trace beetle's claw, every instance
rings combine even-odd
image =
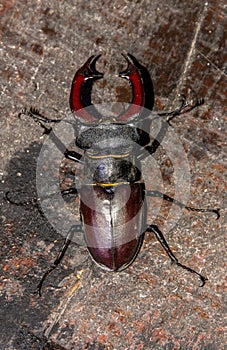
[[[20,119],[22,115],[28,115],[29,111],[28,112],[27,108],[22,108],[20,112],[18,114],[18,118]]]
[[[216,208],[218,209],[214,209],[213,211],[217,216],[216,220],[218,220],[220,217],[220,208]]]
[[[201,275],[199,275],[200,279],[202,283],[199,287],[203,287],[205,284],[207,280],[208,282],[208,278],[205,277]]]
[[[9,198],[9,195],[10,191],[6,191],[8,192],[5,192],[3,197],[6,202],[10,204],[12,204],[12,202]]]
[[[38,295],[40,298],[42,296],[42,292],[41,291],[42,287],[38,285],[36,288],[35,292],[34,290],[33,293],[34,295]]]

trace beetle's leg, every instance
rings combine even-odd
[[[77,162],[81,164],[84,164],[84,161],[81,160],[82,156],[80,153],[70,150],[66,149],[64,153],[64,155],[66,158],[75,162]]]
[[[10,197],[10,191],[8,191],[4,193],[4,200],[5,200],[10,204],[11,204],[19,206],[31,206],[36,207],[40,210],[39,204],[39,200],[37,199],[27,200],[16,202],[12,199]],[[70,188],[65,190],[61,190],[62,197],[63,196],[67,196],[72,194],[76,195],[77,198],[78,196],[78,189],[79,188],[73,187]],[[58,192],[56,193],[52,193],[44,196],[43,194],[42,196],[42,200],[50,199],[50,198],[55,196],[57,194],[58,196]]]
[[[145,190],[145,195],[147,196],[154,197],[158,197],[162,198],[167,201],[173,203],[178,206],[182,208],[184,208],[189,211],[201,212],[208,213],[215,213],[217,216],[216,220],[217,219],[219,219],[220,215],[220,209],[210,209],[196,208],[184,205],[184,204],[177,200],[171,197],[156,190],[154,191],[149,190]]]
[[[67,196],[73,194],[77,197],[78,197],[79,193],[78,194],[79,186],[78,188],[74,187],[71,187],[65,190],[61,190],[61,195],[63,196]],[[42,200],[50,199],[50,198],[55,196],[60,194],[58,193],[60,192],[55,192],[57,193],[53,193],[46,195],[42,195]]]
[[[78,189],[75,187],[71,187],[71,188],[64,190],[61,191],[62,196],[69,195],[73,194],[78,196]]]
[[[44,129],[44,134],[45,134],[49,135],[51,132],[52,131],[52,127],[48,127],[42,123],[48,123],[55,122],[57,123],[61,121],[61,120],[50,119],[45,117],[46,116],[41,115],[37,109],[30,108],[29,110],[25,108],[24,108],[20,111],[22,112],[19,112],[18,116],[20,119],[22,115],[27,116],[33,119],[35,122],[36,123]]]
[[[168,117],[164,119],[169,123],[174,117],[178,116],[187,112],[189,112],[195,108],[203,104],[204,104],[204,99],[197,99],[193,100],[193,99],[188,101],[184,95],[182,93],[181,98],[182,96],[182,102],[181,106],[172,111],[168,112],[162,112],[158,113],[159,116],[166,117]]]
[[[168,129],[169,125],[166,121],[162,121],[162,124],[160,129],[157,135],[153,141],[152,142],[152,143],[146,146],[144,146],[141,148],[141,152],[137,157],[137,159],[141,161],[142,160],[146,158],[150,155],[156,152],[156,151],[160,145],[164,138]],[[143,134],[148,136],[149,138],[149,134],[144,131],[142,131]]]
[[[41,296],[41,290],[44,282],[48,275],[59,265],[65,254],[69,245],[71,242],[76,231],[79,232],[82,230],[82,226],[80,225],[74,225],[71,229],[66,238],[63,246],[57,257],[54,262],[47,270],[44,274],[39,283],[37,287],[37,291],[40,296]]]
[[[79,188],[73,187],[69,188],[65,190],[62,190],[61,193],[63,197],[67,202],[69,201],[73,201],[79,196],[78,189]]]
[[[68,150],[59,138],[56,136],[51,127],[48,128],[44,123],[50,123],[54,122],[56,123],[61,122],[61,120],[49,119],[39,113],[39,111],[34,109],[30,108],[30,110],[24,109],[20,112],[18,116],[25,115],[30,117],[40,126],[44,129],[44,134],[47,134],[55,145],[62,153],[66,158],[79,163],[83,164],[85,162],[81,161],[82,156],[80,153],[73,151]]]
[[[149,225],[147,229],[148,232],[150,232],[154,233],[156,237],[168,255],[172,262],[186,270],[192,273],[197,275],[200,279],[202,283],[201,286],[202,288],[207,280],[208,279],[196,271],[185,265],[181,264],[171,250],[162,233],[156,225]]]
[[[19,112],[18,116],[19,118],[23,115],[31,117],[35,122],[39,124],[39,122],[50,123],[59,123],[62,121],[59,119],[54,119],[48,118],[43,115],[36,109],[31,107],[30,109],[24,108]]]
[[[204,103],[204,99],[198,100],[196,99],[194,102],[193,100],[187,101],[185,97],[185,96],[182,95],[183,99],[182,103],[180,107],[170,112],[157,113],[159,117],[165,117],[160,129],[154,140],[153,140],[151,144],[146,146],[142,148],[141,152],[138,156],[138,160],[142,160],[146,158],[150,155],[156,152],[156,151],[160,145],[164,138],[168,129],[171,120],[177,116],[185,113],[190,111]]]
[[[30,200],[22,200],[18,202],[16,202],[12,199],[10,197],[10,193],[15,192],[13,191],[7,191],[4,193],[4,197],[3,197],[5,201],[6,201],[10,204],[16,205],[19,206],[37,206],[37,200],[34,199]]]

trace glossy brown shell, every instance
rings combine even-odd
[[[83,218],[85,240],[89,251],[95,262],[103,268],[112,271],[118,271],[127,268],[135,259],[141,247],[143,240],[143,233],[145,229],[145,220],[144,216],[146,204],[144,198],[144,183],[135,183],[133,184],[125,184],[109,187],[94,185],[83,186],[81,192],[81,214]]]

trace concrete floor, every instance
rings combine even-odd
[[[224,300],[226,269],[225,258],[225,228],[224,195],[226,187],[224,180],[225,151],[224,147],[225,135],[226,78],[225,71],[224,1],[165,1],[137,1],[85,2],[81,0],[74,1],[22,1],[4,0],[1,7],[1,116],[0,120],[1,150],[1,234],[0,289],[1,297],[0,320],[0,350],[55,349],[69,350],[76,349],[133,349],[193,349],[220,350],[225,348],[225,304]],[[75,244],[71,245],[60,267],[48,277],[41,298],[33,293],[44,271],[55,258],[63,242],[63,237],[55,231],[38,209],[32,205],[23,206],[9,205],[2,197],[8,189],[15,202],[36,198],[36,162],[44,139],[41,128],[28,118],[18,119],[17,115],[21,108],[33,106],[45,115],[60,119],[70,111],[68,102],[71,83],[76,70],[93,54],[103,53],[96,68],[106,73],[104,80],[95,85],[92,94],[93,101],[97,103],[119,101],[130,102],[130,87],[115,75],[126,66],[120,52],[130,52],[148,69],[153,80],[156,99],[155,110],[170,110],[179,105],[178,93],[188,94],[190,88],[197,96],[205,98],[205,104],[198,109],[174,120],[172,126],[178,142],[183,145],[190,170],[190,195],[186,204],[198,207],[221,208],[221,218],[216,221],[214,215],[183,212],[171,231],[168,225],[172,215],[169,207],[164,207],[155,221],[163,231],[170,245],[180,261],[198,270],[208,277],[208,281],[202,289],[196,277],[172,265],[155,238],[147,234],[143,247],[135,263],[122,273],[113,274],[102,271],[92,263],[85,248]],[[155,159],[164,191],[173,196],[176,190],[174,183],[176,172],[167,154],[159,151]],[[149,171],[149,162],[144,163],[144,175],[148,188],[154,189],[157,178]],[[154,203],[149,202],[148,221],[152,219],[152,207]]]

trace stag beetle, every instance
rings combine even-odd
[[[99,112],[91,102],[92,83],[104,76],[96,68],[96,63],[101,55],[91,56],[81,68],[76,72],[72,84],[70,96],[70,108],[75,117],[75,123],[77,130],[75,140],[76,145],[83,153],[83,160],[82,154],[66,149],[60,140],[56,136],[52,139],[66,158],[78,163],[83,163],[85,171],[85,180],[78,194],[78,189],[74,187],[60,192],[63,196],[72,194],[80,196],[81,225],[72,227],[67,237],[64,245],[53,265],[47,270],[38,286],[39,293],[46,277],[60,262],[76,230],[82,230],[88,251],[95,262],[102,268],[109,271],[122,271],[132,264],[140,251],[146,231],[153,232],[173,263],[200,277],[202,287],[208,279],[191,268],[180,263],[172,252],[159,228],[153,224],[146,224],[146,197],[160,197],[183,208],[199,212],[213,212],[219,217],[219,209],[201,209],[188,207],[168,196],[157,191],[150,191],[146,190],[140,168],[140,161],[157,150],[165,135],[171,119],[202,104],[203,100],[188,101],[184,98],[181,107],[171,112],[157,114],[157,118],[165,120],[156,138],[151,141],[149,135],[141,126],[148,117],[147,112],[152,110],[154,103],[154,95],[152,81],[147,69],[138,62],[135,57],[128,53],[123,55],[127,62],[127,68],[118,75],[130,83],[132,90],[132,100],[127,109],[116,118],[105,121],[105,117]],[[40,125],[44,128],[46,134],[51,135],[50,129],[44,123],[59,122],[59,120],[45,118],[35,109],[25,110],[20,113],[33,118]],[[139,145],[139,150],[135,151],[134,144]],[[89,201],[93,206],[87,205]],[[121,202],[126,203],[121,207]]]

